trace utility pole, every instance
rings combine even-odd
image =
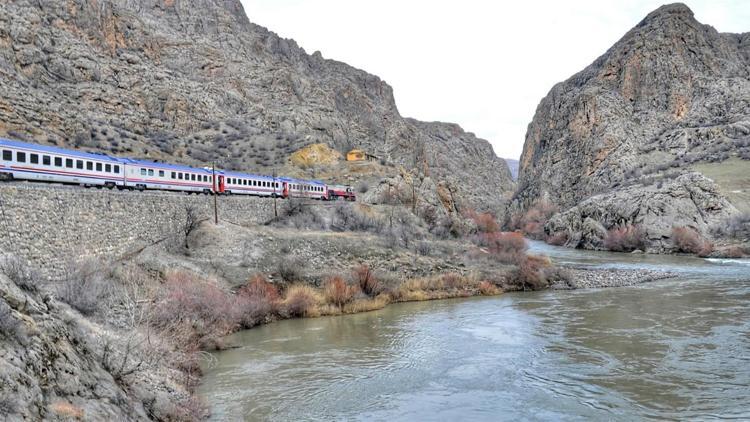
[[[212,162],[212,175],[214,195],[213,194],[214,200],[214,209],[215,225],[218,225],[218,207],[217,203],[218,189],[217,190],[218,183],[216,178],[215,163],[216,162]]]
[[[273,174],[273,182],[274,196],[273,194],[274,212],[275,218],[278,218],[277,205],[277,191],[276,193],[277,185],[276,178],[277,176],[276,172],[276,168],[274,165],[272,176]]]

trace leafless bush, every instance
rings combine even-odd
[[[696,254],[704,257],[709,255],[713,251],[714,247],[712,243],[704,238],[695,229],[688,227],[674,227],[672,230],[672,239],[676,249],[678,252],[682,252]]]
[[[530,255],[525,255],[519,262],[516,270],[512,272],[510,281],[522,290],[541,290],[549,286],[549,280],[547,276],[546,271],[550,266],[549,260],[545,257]]]
[[[712,233],[716,236],[724,236],[736,239],[743,239],[750,238],[750,212],[745,212],[733,216],[726,219],[722,222],[716,225],[711,228]]]
[[[250,328],[263,322],[274,314],[277,313],[280,301],[280,295],[278,289],[261,275],[255,275],[244,285],[237,290],[237,310],[240,323],[244,328]]]
[[[372,270],[368,265],[362,264],[354,267],[352,274],[355,281],[363,293],[369,296],[376,296],[382,292],[383,288],[380,282],[377,278]]]
[[[366,181],[360,181],[357,186],[357,190],[358,192],[363,194],[369,191],[369,183]]]
[[[545,242],[551,245],[558,246],[562,246],[567,242],[569,237],[567,232],[559,232],[547,236]]]
[[[323,288],[324,292],[324,296],[327,302],[340,308],[353,300],[359,289],[354,286],[349,286],[341,276],[333,276],[325,281]]]
[[[304,265],[304,263],[299,257],[281,257],[277,264],[276,269],[278,274],[282,280],[288,283],[299,281],[301,281],[302,277],[301,269]]]
[[[108,335],[101,335],[96,340],[96,349],[99,361],[103,368],[109,372],[117,382],[122,382],[127,377],[157,366],[169,355],[167,349],[153,339],[149,334],[142,334],[136,331],[131,331],[122,338],[116,339]]]
[[[525,253],[528,247],[526,241],[521,233],[517,232],[493,232],[491,233],[479,233],[475,238],[475,242],[480,246],[486,247],[491,255],[500,262],[509,264],[518,262]]]
[[[609,250],[619,252],[630,252],[636,250],[641,250],[645,249],[645,232],[642,227],[634,225],[626,225],[626,226],[610,229],[607,233],[604,239],[604,247]]]
[[[11,307],[7,304],[5,300],[0,299],[0,334],[7,339],[15,339],[20,342],[24,342],[26,338],[26,334],[22,324],[19,320],[14,317]]]
[[[37,291],[43,277],[33,268],[19,258],[14,256],[7,256],[5,257],[0,257],[0,272],[3,273],[19,287],[29,292],[33,292]]]
[[[543,239],[544,235],[544,226],[548,219],[558,211],[557,206],[546,200],[541,199],[537,201],[521,215],[512,216],[509,225],[511,230],[520,230],[528,236],[534,239]]]
[[[358,209],[357,205],[349,203],[339,202],[335,207],[331,225],[334,230],[341,231],[350,231],[377,232],[381,231],[384,224],[381,220]]]
[[[99,310],[101,305],[106,302],[108,298],[112,293],[112,285],[107,279],[107,275],[104,270],[107,266],[104,262],[91,259],[69,264],[65,270],[65,274],[63,279],[58,286],[57,293],[58,298],[85,315],[89,315],[93,314]]]
[[[170,337],[173,343],[177,345],[180,350],[194,350],[221,347],[220,339],[235,330],[238,324],[234,298],[214,284],[188,272],[175,272],[169,274],[159,293],[149,315],[149,321],[151,325],[165,335]]]
[[[429,256],[432,250],[431,244],[427,241],[421,241],[417,243],[415,248],[417,253],[422,256]]]

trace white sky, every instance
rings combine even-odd
[[[662,0],[615,1],[611,0],[552,1],[528,0],[509,2],[485,0],[241,0],[250,21],[268,28],[283,37],[293,39],[309,53],[320,50],[324,57],[341,61],[379,76],[393,87],[397,105],[402,115],[428,121],[442,121],[458,123],[466,130],[490,141],[499,156],[509,158],[520,156],[527,127],[539,102],[555,83],[562,81],[591,63],[650,12],[666,2]],[[700,22],[710,24],[722,32],[750,32],[750,0],[687,0],[688,4]]]

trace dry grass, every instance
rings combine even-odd
[[[348,314],[367,312],[384,308],[386,306],[391,302],[391,297],[387,294],[381,294],[374,298],[358,299],[344,306],[343,313]]]
[[[312,286],[301,284],[296,284],[289,287],[286,292],[284,301],[282,306],[286,314],[290,317],[313,317],[320,316],[319,305],[324,304],[323,298],[320,292]]]
[[[525,253],[528,247],[526,241],[521,233],[517,232],[495,232],[493,233],[482,233],[478,235],[476,243],[481,246],[486,247],[494,259],[502,263],[510,264],[518,262]]]

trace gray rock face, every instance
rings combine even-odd
[[[664,185],[638,186],[629,187],[609,193],[596,195],[567,210],[552,217],[545,226],[545,231],[550,234],[564,232],[568,233],[568,246],[602,250],[606,227],[633,225],[644,227],[647,236],[648,252],[659,253],[672,252],[675,248],[670,238],[673,227],[690,227],[702,233],[708,233],[711,226],[719,224],[736,213],[736,208],[718,192],[717,186],[710,180],[698,173],[688,173]]]
[[[639,183],[645,177],[662,175],[666,169],[682,173],[691,163],[722,160],[733,155],[750,154],[750,33],[740,34],[720,33],[710,26],[698,23],[686,5],[674,4],[661,7],[650,14],[603,55],[582,71],[554,87],[539,105],[528,129],[520,165],[519,188],[514,206],[524,208],[536,199],[546,196],[564,210],[595,194]]]
[[[52,144],[193,164],[205,164],[214,161],[224,168],[261,172],[286,164],[289,154],[309,144],[324,142],[343,153],[357,146],[394,167],[423,168],[426,162],[443,182],[455,184],[455,190],[472,206],[496,204],[514,188],[505,164],[494,155],[488,143],[454,125],[418,122],[400,117],[391,87],[378,77],[336,61],[324,59],[319,52],[309,55],[292,40],[284,39],[248,20],[239,0],[88,0],[0,2],[0,78],[4,92],[0,104],[0,134]]]
[[[505,158],[506,163],[507,163],[512,176],[513,180],[517,180],[518,176],[519,168],[519,160]]]

